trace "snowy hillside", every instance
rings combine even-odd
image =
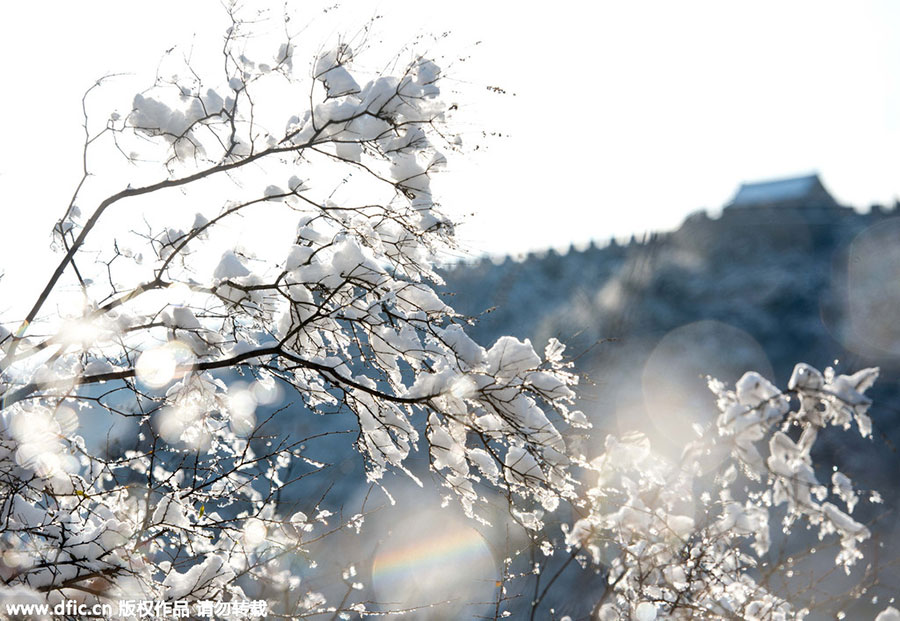
[[[675,232],[620,246],[592,247],[561,256],[554,251],[517,261],[507,258],[499,263],[486,259],[450,268],[445,275],[454,308],[478,319],[471,333],[483,343],[506,333],[531,338],[539,348],[552,336],[566,343],[586,381],[581,387],[582,405],[598,426],[625,431],[633,426],[654,433],[677,449],[692,436],[691,423],[707,421],[714,408],[703,376],[710,374],[729,383],[751,368],[783,386],[796,362],[803,361],[823,368],[835,362],[842,373],[873,365],[883,368],[874,396],[875,442],[856,445],[844,458],[855,461],[868,478],[873,453],[880,461],[878,486],[896,497],[900,461],[890,445],[900,444],[900,383],[900,326],[892,319],[900,305],[900,221],[895,210],[874,209],[866,215],[841,206],[726,208],[717,220],[696,212]]]

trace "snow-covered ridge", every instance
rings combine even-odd
[[[756,369],[784,384],[798,359],[824,367],[838,360],[843,373],[869,366],[882,366],[883,378],[874,391],[876,404],[894,403],[900,371],[900,329],[894,326],[887,309],[900,307],[900,283],[870,274],[898,273],[900,258],[891,248],[900,247],[900,209],[875,206],[865,214],[848,207],[796,203],[723,210],[716,218],[702,211],[689,216],[678,230],[634,239],[628,244],[591,245],[562,254],[552,250],[518,259],[481,258],[469,263],[458,263],[445,269],[447,303],[478,320],[470,331],[477,340],[488,341],[503,333],[531,339],[538,348],[553,336],[567,343],[579,369],[592,379],[580,389],[596,418],[621,415],[616,411],[634,410],[647,417],[643,385],[672,350],[689,360],[686,381],[697,383],[696,399],[708,398],[699,375],[707,373],[734,382],[742,371]],[[875,423],[895,444],[900,438],[900,425],[892,426],[893,414]],[[885,468],[897,469],[897,457],[884,450]],[[850,265],[866,265],[865,274],[852,271]],[[890,492],[896,482],[881,486]],[[863,452],[850,458],[868,459]]]

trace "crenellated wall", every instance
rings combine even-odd
[[[878,364],[883,372],[874,392],[876,427],[895,444],[900,445],[900,321],[896,321],[900,298],[900,209],[874,208],[864,214],[849,208],[800,205],[725,210],[716,218],[705,212],[692,213],[677,230],[633,239],[629,243],[571,248],[564,256],[554,251],[529,253],[525,258],[479,259],[445,269],[447,300],[456,310],[477,320],[469,330],[480,343],[489,344],[503,333],[531,339],[539,349],[553,336],[565,343],[585,381],[580,389],[583,409],[591,412],[599,427],[649,419],[656,406],[650,406],[657,375],[677,377],[679,386],[690,386],[691,409],[700,412],[712,405],[703,377],[706,373],[734,382],[742,371],[756,369],[783,386],[796,362],[803,361],[822,368],[838,361],[841,372]],[[900,472],[900,457],[874,446],[852,445],[831,448],[847,452],[847,460],[863,462],[865,451],[877,451],[885,472]],[[677,430],[668,430],[663,436],[677,437]]]

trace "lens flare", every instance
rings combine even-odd
[[[492,599],[497,572],[492,556],[484,540],[478,532],[463,520],[443,511],[434,510],[423,512],[407,518],[396,524],[378,551],[373,564],[372,575],[375,592],[380,602],[402,602],[408,607],[445,602],[457,611],[474,602],[486,602]]]
[[[162,388],[181,375],[180,369],[189,364],[194,356],[188,346],[178,341],[171,341],[165,345],[144,351],[138,359],[135,370],[138,379],[144,384],[153,388]]]
[[[70,437],[75,434],[79,426],[78,416],[72,408],[64,405],[61,405],[56,408],[55,415],[56,422],[59,424],[60,432],[63,436]]]
[[[65,345],[87,348],[96,343],[102,334],[102,329],[98,322],[81,319],[77,319],[64,323],[60,330],[59,337]]]
[[[265,542],[267,535],[267,527],[263,521],[257,518],[248,518],[245,522],[244,526],[243,539],[244,545],[250,548],[254,548]]]
[[[647,415],[655,429],[647,430],[654,445],[661,449],[667,444],[672,444],[679,450],[697,437],[695,429],[701,429],[713,420],[717,412],[714,398],[707,385],[707,374],[731,385],[747,371],[756,371],[771,379],[773,375],[772,368],[762,347],[748,333],[719,321],[705,320],[682,326],[668,333],[656,346],[644,365],[642,380],[644,403]]]
[[[256,426],[256,417],[255,413],[257,405],[256,398],[251,390],[245,389],[232,390],[228,397],[228,402],[230,413],[230,424],[233,431],[239,436],[245,437],[250,435]]]
[[[863,231],[854,239],[849,250],[846,278],[846,305],[843,321],[839,328],[840,337],[846,347],[852,351],[868,355],[879,355],[900,356],[900,325],[896,320],[896,310],[900,305],[900,232],[900,218],[891,218],[877,223]]]
[[[261,405],[270,405],[279,403],[283,395],[283,391],[277,382],[273,377],[267,375],[252,383],[250,390],[257,403]]]

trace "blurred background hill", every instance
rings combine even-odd
[[[757,370],[780,387],[785,387],[795,362],[807,362],[821,369],[829,365],[844,373],[875,365],[883,370],[874,395],[875,439],[843,444],[851,434],[842,434],[839,445],[828,444],[845,466],[895,498],[900,478],[900,461],[893,446],[900,444],[900,320],[900,209],[874,206],[866,214],[838,204],[815,176],[743,185],[715,220],[702,211],[693,214],[674,232],[580,248],[572,247],[564,256],[552,250],[519,258],[486,258],[449,267],[444,274],[451,305],[461,313],[478,318],[471,331],[476,340],[489,343],[503,333],[531,339],[540,348],[553,336],[565,343],[585,381],[581,388],[582,407],[600,429],[623,432],[636,427],[649,433],[657,443],[676,451],[693,437],[693,423],[708,423],[716,410],[705,380],[707,374],[731,384],[748,370]],[[876,468],[871,461],[874,452],[880,459]]]

